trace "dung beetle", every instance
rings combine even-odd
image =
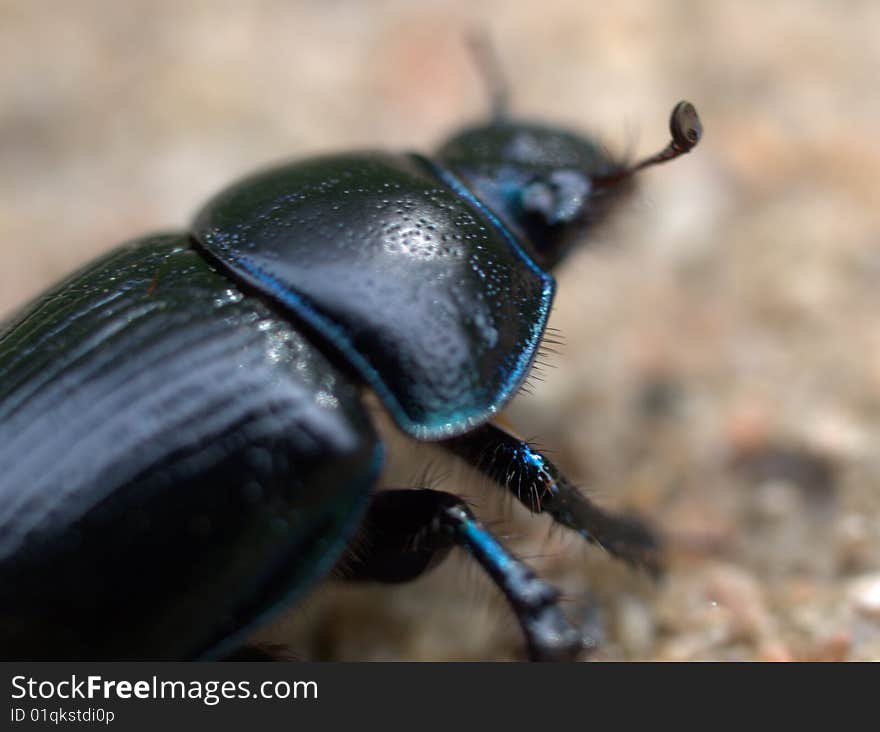
[[[531,660],[572,660],[584,642],[559,609],[559,593],[509,552],[455,495],[426,488],[374,491],[385,453],[363,402],[363,390],[372,390],[402,432],[416,440],[435,442],[483,473],[526,505],[631,563],[654,569],[660,547],[652,529],[637,519],[605,512],[582,495],[543,454],[491,421],[523,384],[542,340],[556,285],[550,271],[631,186],[635,171],[691,151],[702,130],[693,105],[681,101],[671,113],[672,140],[663,151],[633,166],[615,158],[592,140],[561,129],[510,118],[503,84],[492,83],[493,114],[488,122],[454,134],[433,156],[379,152],[339,153],[276,166],[245,178],[219,193],[200,210],[188,232],[152,234],[122,245],[37,298],[0,329],[0,655],[7,659],[213,659],[247,657],[245,634],[332,572],[354,581],[404,582],[424,574],[457,545],[467,550],[503,592],[520,624]]]

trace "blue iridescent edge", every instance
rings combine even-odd
[[[500,571],[506,572],[513,562],[512,557],[496,539],[487,531],[470,519],[461,529],[469,546],[479,551],[487,558],[490,563]]]
[[[543,335],[555,291],[555,279],[533,260],[499,218],[484,204],[452,173],[426,158],[413,154],[413,158],[423,165],[460,198],[478,211],[503,237],[527,267],[541,279],[543,286],[541,299],[526,347],[520,353],[515,367],[504,381],[495,403],[471,413],[458,414],[438,424],[412,421],[376,370],[361,353],[356,350],[345,330],[315,310],[310,303],[246,257],[233,255],[228,249],[226,255],[277,298],[297,313],[312,327],[323,333],[361,375],[385,405],[400,428],[417,439],[427,441],[446,439],[465,433],[491,419],[514,394],[525,379]]]

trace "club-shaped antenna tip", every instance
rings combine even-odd
[[[697,145],[701,138],[703,133],[702,125],[694,105],[686,101],[681,101],[673,108],[670,118],[670,131],[675,145],[684,151],[688,151]]]

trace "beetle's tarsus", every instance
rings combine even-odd
[[[425,489],[383,491],[373,496],[364,523],[364,528],[353,549],[343,561],[340,574],[348,580],[398,582],[414,579],[437,564],[456,545],[466,549],[483,568],[506,597],[518,620],[526,638],[528,657],[534,661],[572,661],[582,652],[584,644],[581,635],[568,621],[559,607],[559,592],[508,551],[474,516],[461,499],[448,493]]]
[[[585,647],[582,637],[569,623],[555,602],[539,610],[531,620],[530,629],[527,634],[529,660],[537,662],[555,662],[576,661],[584,652]]]

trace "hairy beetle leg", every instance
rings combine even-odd
[[[601,509],[584,496],[562,474],[552,462],[525,442],[493,424],[488,424],[462,436],[445,441],[441,444],[513,494],[521,503],[534,513],[547,513],[558,523],[577,532],[588,541],[602,546],[613,555],[632,564],[643,567],[655,575],[659,572],[661,544],[658,534],[647,524],[638,518],[610,513]]]
[[[463,547],[475,558],[507,598],[526,637],[529,657],[534,661],[557,661],[574,660],[584,647],[582,636],[571,626],[558,606],[559,592],[511,554],[473,515],[461,499],[448,493],[425,489],[381,491],[372,497],[360,536],[338,567],[336,572],[345,579],[387,582],[404,582],[415,578],[441,561],[453,546]]]

